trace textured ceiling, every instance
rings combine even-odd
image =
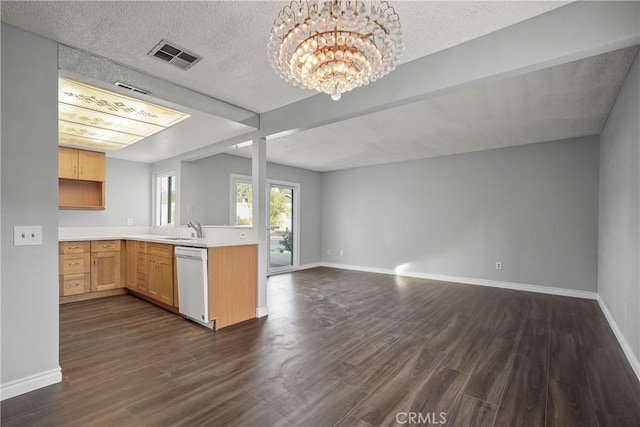
[[[333,170],[539,142],[599,133],[605,121],[636,51],[633,47],[478,86],[471,86],[405,105],[268,141],[268,161],[321,171]],[[268,64],[266,44],[272,22],[285,2],[209,1],[166,2],[144,1],[19,2],[1,1],[2,21],[76,48],[84,50],[149,74],[258,113],[266,112],[313,95],[281,80]],[[488,2],[447,1],[427,2],[393,0],[392,4],[399,13],[407,48],[402,59],[403,63],[452,47],[559,7],[569,2],[494,1]],[[121,158],[151,162],[205,146],[217,122],[202,115],[202,120],[190,120],[118,154]],[[146,55],[162,38],[203,56],[203,60],[188,71],[182,71]],[[243,133],[244,129],[231,127],[225,130],[230,136]],[[248,155],[247,148],[236,150],[235,154]]]
[[[271,24],[286,1],[249,2],[245,1],[137,1],[116,2],[112,1],[1,1],[2,21],[70,46],[82,49],[252,111],[262,113],[315,94],[311,91],[304,91],[281,80],[271,68],[265,51]],[[399,13],[406,46],[403,63],[461,43],[516,23],[561,6],[567,2],[498,1],[492,2],[425,2],[396,0],[391,3]],[[203,56],[203,60],[188,71],[183,71],[146,55],[162,38]]]
[[[326,171],[482,150],[596,134],[600,133],[619,90],[638,49],[631,47],[469,89],[461,90],[413,103],[268,141],[267,152],[268,161],[318,171]],[[250,149],[240,148],[229,153],[250,157]]]

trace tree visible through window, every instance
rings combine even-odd
[[[250,182],[236,181],[236,225],[252,225],[252,185]]]

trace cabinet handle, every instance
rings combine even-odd
[[[71,266],[80,265],[80,262],[74,262],[72,263],[67,264]]]
[[[77,166],[74,166],[73,170],[73,174],[76,175],[77,175]]]
[[[80,169],[80,175],[84,175],[84,169],[82,166]]]
[[[102,247],[103,248],[108,248],[112,245],[107,244],[103,244]]]
[[[77,246],[72,246],[68,247],[68,249],[78,249],[81,247]]]

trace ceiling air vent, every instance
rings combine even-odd
[[[184,70],[188,69],[194,65],[202,59],[202,57],[166,41],[162,39],[148,54],[148,55],[173,65]]]
[[[143,89],[138,88],[122,82],[117,81],[113,84],[116,86],[133,91],[139,93],[147,95],[151,93],[150,92]]]

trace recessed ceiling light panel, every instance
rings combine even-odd
[[[118,150],[176,124],[190,116],[188,114],[91,86],[60,78],[59,83],[59,142],[72,145],[82,145],[107,150]]]

